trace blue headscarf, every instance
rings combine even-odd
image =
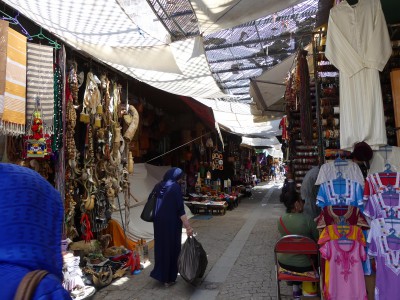
[[[1,289],[8,289],[8,286],[16,286],[23,274],[33,270],[45,270],[56,277],[61,282],[63,277],[62,272],[62,260],[61,247],[63,216],[63,206],[59,192],[55,189],[41,176],[36,172],[27,168],[11,164],[0,163],[0,272],[14,273],[14,277],[9,276],[11,282],[5,283],[0,283]]]
[[[181,178],[182,178],[183,174],[183,170],[179,168],[175,167],[174,167],[170,169],[164,174],[163,181],[164,182],[166,183],[169,182],[171,183],[176,182]]]

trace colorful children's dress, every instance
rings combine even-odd
[[[342,240],[333,240],[324,244],[320,249],[321,255],[329,264],[329,284],[328,289],[325,293],[325,298],[328,300],[366,300],[367,298],[362,261],[366,260],[366,255],[363,244],[362,246],[358,241],[346,240],[344,244]]]

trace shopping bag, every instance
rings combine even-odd
[[[153,222],[154,218],[154,210],[156,205],[157,197],[157,193],[153,191],[149,198],[144,207],[142,212],[140,216],[142,220],[146,221],[147,222]]]
[[[188,282],[193,283],[196,278],[200,278],[204,275],[208,262],[206,253],[201,244],[197,241],[195,237],[188,237],[182,247],[178,260],[178,270],[182,278]]]

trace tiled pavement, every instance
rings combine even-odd
[[[228,299],[254,299],[271,300],[276,299],[276,285],[274,271],[273,246],[278,237],[276,226],[277,219],[284,211],[283,205],[279,202],[280,184],[270,185],[263,183],[253,188],[252,196],[242,198],[238,207],[222,216],[214,216],[208,220],[191,220],[192,227],[198,233],[197,238],[202,244],[208,256],[208,265],[204,277],[194,286],[190,285],[178,276],[177,282],[174,286],[167,288],[148,276],[153,266],[146,267],[140,275],[128,275],[114,282],[109,286],[97,291],[92,299],[96,300],[155,299],[190,299],[197,300]],[[282,294],[291,295],[290,288],[282,283]],[[154,261],[150,250],[150,262]],[[292,299],[288,295],[282,299]]]

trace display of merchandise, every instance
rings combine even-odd
[[[340,71],[340,84],[339,88],[340,100],[340,149],[352,150],[355,143],[364,141],[372,147],[387,144],[386,132],[383,108],[381,87],[379,77],[379,71],[382,71],[392,53],[392,49],[385,19],[379,0],[371,0],[367,1],[358,1],[354,10],[347,1],[343,1],[333,7],[330,11],[326,41],[325,55],[329,60]]]
[[[288,140],[284,140],[288,145],[290,168],[294,178],[297,188],[299,188],[307,172],[314,166],[318,166],[318,138],[316,116],[317,107],[316,102],[316,90],[315,81],[308,76],[308,65],[306,68],[301,60],[306,59],[306,52],[299,55],[296,67],[296,73],[292,74],[287,83],[285,95],[287,118],[282,122],[283,126],[287,123]],[[307,100],[303,99],[305,103],[301,104],[299,99],[306,98],[304,94],[305,92],[309,93]],[[303,77],[305,77],[309,80],[306,82]],[[303,131],[307,128],[307,132]],[[307,126],[304,125],[307,121]],[[303,69],[307,69],[305,72]]]
[[[367,176],[365,185],[364,194],[365,207],[364,213],[370,220],[370,230],[368,236],[368,252],[369,256],[375,259],[376,267],[376,278],[375,299],[394,299],[400,292],[397,282],[398,283],[400,273],[399,262],[397,257],[400,250],[399,246],[400,226],[399,228],[400,212],[399,188],[400,186],[400,173],[392,171],[388,158],[392,158],[392,156],[383,155],[386,159],[380,164],[381,172],[371,173]],[[383,147],[386,153],[397,147]],[[388,289],[386,284],[392,284],[394,289]],[[375,154],[380,156],[381,148]],[[378,164],[375,164],[375,168],[378,168]],[[384,158],[379,156],[379,160]]]
[[[336,156],[340,148],[340,121],[339,82],[339,73],[335,66],[333,66],[324,54],[324,47],[315,45],[314,60],[316,64],[314,68],[314,74],[316,79],[318,92],[317,93],[317,100],[320,105],[319,115],[320,125],[321,152],[323,150],[325,159],[332,159],[332,156]],[[315,43],[322,41],[322,37],[318,35],[319,39],[315,39]]]

